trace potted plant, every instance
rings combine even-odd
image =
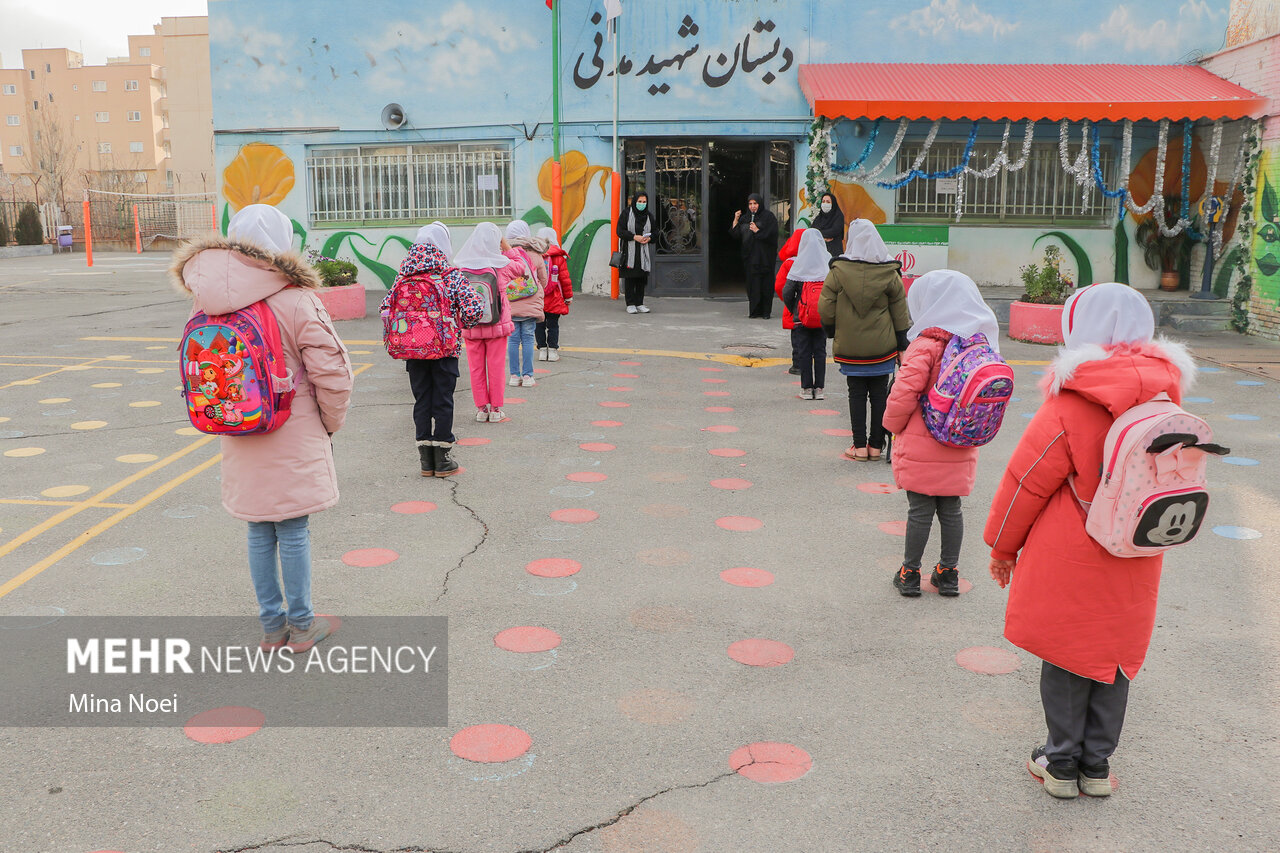
[[[366,299],[365,288],[357,282],[358,269],[354,263],[339,259],[326,257],[313,249],[307,251],[307,259],[317,271],[323,284],[318,293],[322,302],[334,320],[360,319],[366,317]]]
[[[1149,268],[1161,274],[1160,283],[1161,290],[1172,291],[1178,289],[1180,281],[1180,265],[1189,245],[1189,239],[1185,229],[1174,236],[1166,236],[1161,230],[1155,216],[1149,216],[1136,227],[1135,240],[1143,253],[1143,260]],[[1164,196],[1164,222],[1166,229],[1172,228],[1178,222],[1178,212],[1181,208],[1181,198],[1177,196]]]
[[[1062,344],[1061,322],[1062,306],[1075,289],[1074,281],[1061,271],[1062,252],[1056,245],[1048,245],[1045,250],[1042,262],[1025,265],[1020,269],[1024,290],[1022,297],[1010,305],[1009,334],[1011,338],[1027,342]]]

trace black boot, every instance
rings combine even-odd
[[[441,442],[432,448],[435,460],[434,467],[434,477],[446,477],[456,474],[459,469],[458,463],[450,458],[451,444]]]
[[[436,448],[429,442],[421,441],[417,443],[420,457],[421,471],[421,475],[425,477],[433,476],[436,470],[434,452]]]

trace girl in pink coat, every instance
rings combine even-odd
[[[953,336],[985,335],[992,348],[999,350],[999,328],[995,315],[984,302],[975,283],[968,276],[952,270],[934,270],[917,279],[906,296],[913,324],[906,334],[911,343],[902,355],[902,363],[886,404],[883,422],[886,430],[895,435],[891,460],[896,484],[906,492],[909,504],[903,563],[892,581],[902,596],[919,597],[921,563],[935,513],[941,526],[941,555],[929,579],[941,596],[958,596],[958,563],[963,536],[962,497],[969,495],[975,482],[978,448],[954,448],[936,441],[925,425],[920,399],[938,379],[943,352]]]
[[[1153,341],[1154,323],[1150,306],[1142,295],[1124,284],[1108,283],[1084,287],[1066,303],[1062,317],[1065,346],[1044,379],[1045,398],[1014,451],[991,506],[983,538],[991,547],[991,574],[1002,589],[1011,582],[1004,634],[1009,641],[1042,659],[1041,694],[1048,731],[1046,742],[1034,750],[1027,767],[1054,797],[1109,796],[1109,759],[1117,744],[1124,719],[1129,684],[1144,662],[1155,620],[1162,555],[1128,558],[1113,556],[1086,533],[1084,502],[1091,501],[1100,483],[1105,438],[1116,416],[1164,391],[1176,403],[1195,377],[1195,364],[1184,347],[1164,340]]]
[[[463,332],[477,422],[499,423],[507,418],[504,410],[506,373],[504,359],[507,348],[507,340],[514,328],[506,292],[507,284],[516,277],[516,268],[505,254],[502,233],[496,223],[480,223],[454,258],[453,265],[465,271],[484,274],[491,273],[496,277],[501,312],[494,323],[466,328]]]
[[[290,220],[272,206],[257,204],[243,207],[229,222],[227,239],[215,238],[192,243],[177,252],[169,274],[177,287],[193,296],[195,309],[211,316],[232,313],[264,299],[277,321],[287,370],[291,371],[296,385],[289,418],[277,429],[265,434],[222,437],[221,485],[223,506],[232,516],[248,522],[248,559],[264,635],[261,648],[305,652],[331,632],[329,622],[312,611],[309,515],[334,506],[339,500],[331,437],[344,424],[354,379],[347,351],[315,291],[321,285],[315,270],[292,251],[293,228]]]

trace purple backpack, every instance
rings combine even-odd
[[[1000,427],[1014,387],[1014,375],[1012,369],[990,345],[984,334],[978,333],[970,337],[953,336],[943,352],[938,378],[922,399],[923,418],[928,431],[939,443],[954,447],[975,447],[987,444],[995,437]]]

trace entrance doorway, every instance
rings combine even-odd
[[[710,175],[710,195],[708,207],[711,224],[708,258],[709,262],[708,279],[709,291],[715,295],[745,294],[745,274],[741,261],[740,244],[730,230],[735,211],[745,211],[749,194],[763,190],[759,179],[760,155],[759,146],[736,144],[721,144],[711,143],[709,163]]]

